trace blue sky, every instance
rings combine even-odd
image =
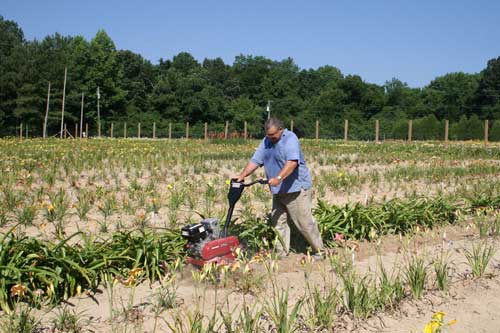
[[[500,1],[428,0],[415,1],[397,0],[338,1],[256,0],[251,1],[225,0],[142,1],[92,0],[81,1],[61,0],[1,0],[0,13],[5,19],[16,21],[23,30],[27,39],[41,39],[56,32],[72,36],[81,35],[90,40],[99,29],[104,29],[114,41],[118,49],[127,49],[140,54],[155,64],[161,58],[170,59],[179,52],[188,51],[201,62],[205,58],[221,57],[227,64],[232,64],[236,55],[260,55],[275,60],[291,57],[301,69],[331,65],[337,67],[345,74],[358,74],[367,82],[381,84],[395,77],[413,87],[423,87],[436,77],[452,72],[476,73],[485,68],[488,60],[500,56]]]

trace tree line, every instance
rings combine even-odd
[[[48,134],[59,133],[62,102],[64,70],[68,71],[65,99],[65,120],[70,128],[79,123],[82,98],[86,122],[95,130],[97,121],[97,87],[100,92],[100,112],[102,127],[107,128],[112,121],[117,127],[126,122],[130,124],[156,124],[158,131],[165,130],[169,123],[180,124],[188,122],[195,128],[205,123],[222,124],[228,120],[233,128],[242,129],[246,120],[250,134],[261,134],[263,122],[267,116],[266,105],[270,101],[272,115],[282,118],[286,123],[294,119],[294,129],[300,136],[314,136],[315,120],[321,121],[321,131],[331,137],[343,137],[343,119],[349,119],[350,134],[359,139],[372,139],[375,118],[380,121],[381,135],[387,137],[405,136],[408,119],[413,119],[414,139],[438,139],[443,137],[444,120],[450,120],[450,138],[463,139],[481,138],[485,119],[490,121],[490,139],[500,141],[500,57],[489,60],[482,72],[472,74],[457,72],[437,77],[423,88],[412,88],[395,77],[380,85],[365,82],[359,75],[344,75],[337,67],[325,66],[314,69],[300,69],[291,58],[278,61],[261,56],[238,55],[232,64],[226,64],[221,58],[205,59],[200,63],[190,53],[182,52],[169,59],[160,59],[157,65],[128,50],[117,50],[113,41],[102,29],[89,41],[81,36],[62,36],[58,32],[41,40],[26,40],[18,23],[0,17],[0,136],[15,135],[21,123],[29,127],[32,134],[41,136],[47,101],[48,83],[51,82],[48,124]],[[145,126],[144,135],[149,134]]]

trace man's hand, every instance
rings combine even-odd
[[[281,182],[282,181],[277,178],[271,178],[270,180],[269,178],[268,184],[271,186],[276,186],[280,184]]]
[[[243,182],[246,176],[247,176],[253,173],[259,166],[256,164],[252,162],[249,162],[245,167],[243,170],[236,178],[238,182]]]

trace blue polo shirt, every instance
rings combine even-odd
[[[267,179],[276,178],[288,160],[296,160],[298,163],[298,167],[278,185],[270,187],[272,193],[275,194],[299,192],[302,189],[309,189],[312,185],[311,177],[305,162],[299,141],[296,135],[285,128],[279,141],[275,145],[266,136],[262,141],[251,159],[252,162],[260,166],[264,166]]]

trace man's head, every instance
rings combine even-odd
[[[284,130],[284,126],[282,121],[276,118],[269,118],[265,123],[265,132],[268,139],[274,144],[276,144],[280,139]]]

